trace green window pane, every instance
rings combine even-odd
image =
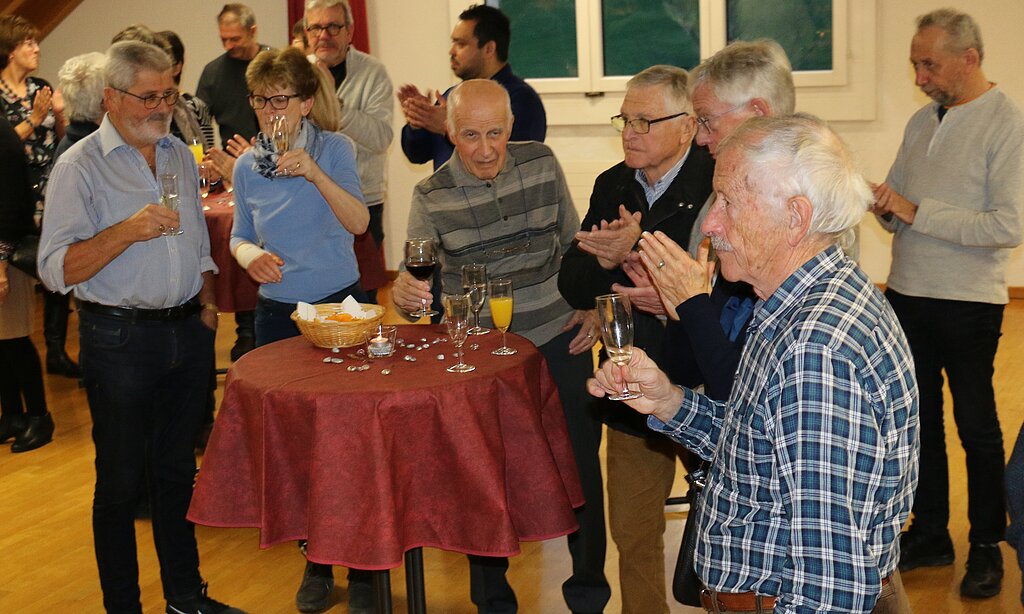
[[[579,76],[577,49],[575,0],[488,0],[485,4],[500,8],[510,19],[512,36],[509,53],[509,61],[517,75],[524,78],[574,78]]]
[[[775,39],[785,50],[795,71],[832,70],[833,65],[832,48],[833,30],[832,0],[774,0],[770,2],[763,0],[726,0],[728,41],[767,38]]]
[[[689,69],[697,65],[700,61],[699,0],[602,0],[602,11],[604,68],[604,76],[631,76],[652,65],[667,64]]]

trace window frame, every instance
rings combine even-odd
[[[876,118],[875,88],[876,0],[833,0],[833,67],[827,71],[794,71],[798,110],[813,113],[829,121],[872,120]],[[549,125],[606,125],[610,116],[618,113],[628,77],[602,77],[603,64],[601,0],[575,0],[579,76],[575,78],[526,79],[542,97],[547,113]],[[726,0],[699,0],[701,41],[700,54],[702,58],[709,57],[725,46],[727,37]],[[452,28],[465,8],[464,0],[449,0]]]

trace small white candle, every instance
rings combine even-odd
[[[378,335],[370,339],[368,350],[371,356],[378,357],[385,357],[391,355],[393,348],[392,344],[389,339],[380,335]]]

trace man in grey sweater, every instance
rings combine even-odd
[[[388,148],[393,138],[393,87],[383,64],[375,58],[351,47],[354,25],[348,0],[307,0],[305,4],[305,26],[307,39],[318,66],[331,77],[342,105],[341,133],[351,138],[356,145],[358,169],[363,195],[370,212],[369,233],[357,237],[355,248],[363,288],[375,300],[376,290],[387,283],[381,249],[383,242],[383,207],[386,190],[385,168]]]
[[[920,476],[911,528],[901,536],[900,570],[952,564],[955,556],[947,527],[949,519],[949,484],[943,420],[943,369],[948,377],[953,400],[953,414],[967,461],[970,552],[960,594],[970,597],[992,597],[1001,591],[1002,561],[998,544],[1004,537],[1006,525],[1003,494],[1004,446],[994,398],[992,379],[1004,307],[1009,300],[1005,276],[1011,249],[1020,244],[1024,167],[1024,119],[1018,107],[985,76],[981,66],[984,53],[979,28],[969,15],[945,8],[919,17],[910,53],[918,85],[933,101],[910,118],[899,152],[885,183],[875,187],[875,212],[884,227],[894,233],[892,266],[886,293],[910,341],[920,392],[921,442]]]

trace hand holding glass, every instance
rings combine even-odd
[[[617,365],[622,366],[628,364],[631,358],[633,349],[633,322],[631,314],[631,307],[628,297],[622,294],[599,295],[595,300],[601,327],[602,339],[607,355]],[[623,382],[623,392],[607,397],[612,400],[627,400],[643,397],[642,393],[630,390],[627,383]]]
[[[463,373],[475,370],[475,366],[464,364],[462,347],[467,338],[469,327],[469,317],[471,310],[471,300],[468,294],[451,295],[447,294],[442,298],[445,310],[445,322],[452,342],[456,349],[458,363],[447,368],[447,372],[454,372]]]
[[[479,314],[487,297],[487,273],[486,266],[482,264],[468,264],[462,266],[462,279],[463,291],[471,296],[471,308],[474,315],[474,325],[468,332],[472,335],[481,335],[488,334],[490,330],[479,326]]]
[[[415,278],[420,281],[427,281],[432,278],[436,265],[435,245],[431,239],[408,239],[405,244],[405,263],[407,271]],[[428,308],[427,299],[422,299],[422,308],[409,315],[417,318],[437,315],[436,311]]]
[[[159,179],[161,194],[160,200],[161,205],[172,211],[178,212],[180,202],[178,182],[178,176],[175,174],[160,174]],[[182,228],[168,227],[160,233],[165,236],[174,236],[183,234]]]
[[[290,150],[290,135],[287,117],[283,115],[276,115],[271,120],[271,139],[274,145],[275,150],[278,155],[278,159]],[[279,171],[274,174],[280,176],[287,175],[287,171]]]
[[[493,323],[502,333],[502,346],[492,351],[493,355],[505,356],[517,354],[517,350],[507,346],[505,336],[510,325],[513,313],[513,292],[511,279],[495,279],[490,282],[490,291],[489,304]]]

